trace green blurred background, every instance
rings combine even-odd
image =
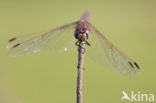
[[[92,15],[91,23],[99,29],[110,41],[140,64],[141,70],[135,77],[131,78],[125,76],[121,74],[108,69],[104,69],[86,57],[85,60],[85,65],[83,85],[83,99],[84,103],[120,103],[123,90],[130,94],[131,91],[145,93],[151,93],[156,95],[156,45],[156,1],[152,0],[112,0],[104,1],[100,0],[11,0],[0,0],[0,103],[63,103],[76,103],[76,97],[77,57],[76,49],[62,54],[58,54],[50,51],[43,51],[38,53],[16,58],[12,58],[8,56],[8,49],[5,48],[8,40],[12,37],[37,32],[44,31],[78,20],[84,11],[90,11]]]

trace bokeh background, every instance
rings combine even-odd
[[[84,11],[90,11],[92,15],[91,23],[95,26],[114,44],[132,58],[137,61],[141,68],[141,70],[135,77],[131,78],[125,76],[121,74],[108,69],[103,68],[86,57],[85,60],[85,65],[83,85],[83,99],[84,103],[121,103],[122,92],[124,89],[129,95],[131,91],[145,93],[151,93],[156,95],[156,45],[156,1],[152,0],[76,0],[0,0],[0,103],[72,103],[76,103],[76,97],[77,57],[77,53],[75,49],[68,52],[60,54],[49,51],[43,51],[35,54],[14,58],[8,56],[8,49],[5,48],[8,40],[12,37],[16,36],[29,34],[34,32],[38,32],[47,30],[78,20]]]

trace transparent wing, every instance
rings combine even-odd
[[[86,46],[87,48],[86,52],[87,52],[86,54],[94,61],[106,68],[111,68],[124,74],[130,76],[134,76],[139,70],[140,69],[137,63],[124,54],[105,38],[95,27],[90,24],[91,28],[90,35],[90,37],[88,41],[89,42],[91,43],[91,46]]]
[[[49,31],[45,33],[39,34],[41,35],[35,34],[37,35],[31,35],[23,37],[16,38],[16,37],[9,40],[7,47],[10,48],[9,53],[10,56],[14,57],[21,56],[26,54],[35,53],[39,51],[44,48],[50,48],[56,50],[58,52],[67,51],[68,49],[69,48],[73,46],[75,42],[74,35],[74,27],[76,26],[77,22],[73,22],[73,23],[65,25],[55,29]]]

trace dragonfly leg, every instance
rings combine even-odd
[[[80,45],[80,48],[84,49],[83,55],[85,52],[85,48],[81,46],[79,41],[78,41],[74,44],[79,47]],[[83,43],[88,45],[89,44],[85,42],[81,42]]]
[[[85,48],[80,45],[80,41],[78,41],[74,44],[77,46],[83,49],[84,49],[83,54],[85,53]],[[85,44],[87,43],[83,42],[81,43]]]
[[[77,46],[79,46],[79,41],[76,41],[75,44]]]
[[[92,46],[91,45],[87,40],[86,43],[88,46]]]

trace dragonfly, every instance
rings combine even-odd
[[[109,41],[97,28],[90,23],[90,14],[91,13],[88,12],[84,13],[80,19],[80,20],[67,24],[40,34],[29,35],[24,37],[17,37],[11,38],[8,42],[7,47],[10,48],[8,52],[9,56],[16,57],[28,54],[35,53],[45,48],[51,48],[59,52],[67,51],[67,50],[71,48],[75,45],[77,45],[81,42],[84,42],[86,46],[85,47],[85,52],[88,57],[95,62],[105,68],[109,68],[119,72],[130,77],[135,75],[140,69],[139,65],[132,59],[122,52]]]

